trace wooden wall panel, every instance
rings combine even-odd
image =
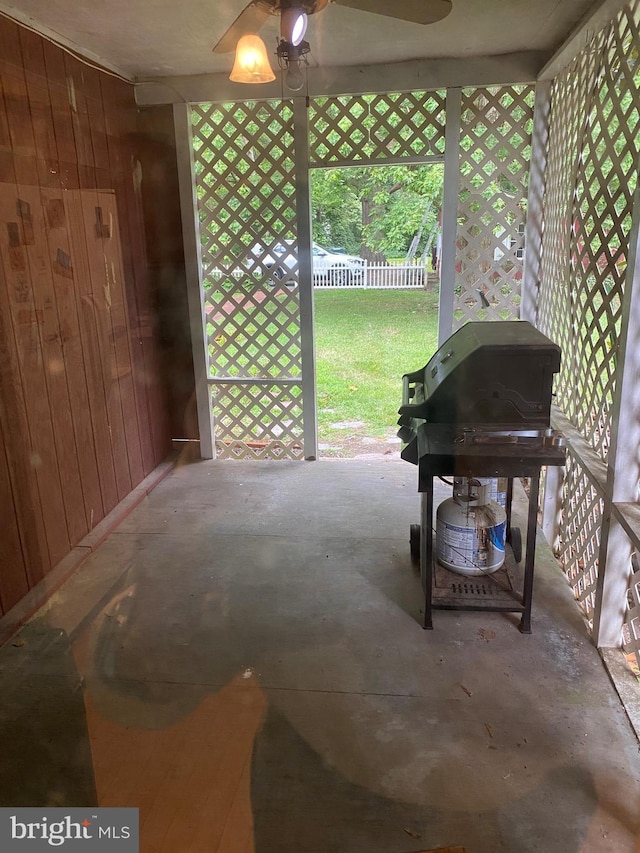
[[[28,592],[29,586],[26,574],[26,568],[21,546],[16,513],[12,493],[12,488],[6,455],[6,443],[4,439],[2,424],[0,421],[0,512],[2,516],[2,536],[0,536],[0,566],[5,566],[6,570],[0,572],[0,615],[4,614]]]
[[[96,200],[97,204],[96,211],[100,211],[100,226],[102,230],[102,249],[105,261],[104,266],[107,279],[106,286],[109,295],[112,335],[118,386],[126,433],[126,440],[130,472],[132,480],[137,482],[144,478],[145,474],[142,457],[133,374],[129,327],[127,315],[126,293],[117,206],[114,192],[98,191]]]
[[[64,360],[73,425],[73,431],[84,500],[84,513],[87,530],[91,529],[105,516],[96,453],[96,441],[100,434],[95,407],[91,404],[84,350],[80,327],[78,299],[79,293],[75,283],[79,265],[74,267],[63,189],[41,189],[47,234],[49,257],[54,283],[58,312],[60,340],[64,351]],[[108,459],[105,463],[108,472],[113,478],[113,468]],[[102,441],[109,440],[105,429],[102,435]]]
[[[32,461],[27,412],[18,364],[17,350],[9,308],[8,292],[2,264],[0,264],[0,424],[2,431],[7,467],[12,488],[13,506],[21,543],[24,562],[23,567],[0,564],[0,572],[4,575],[7,585],[17,581],[11,577],[16,573],[21,576],[23,569],[27,576],[29,588],[38,582],[50,567],[49,555],[37,477]],[[3,507],[3,517],[11,517],[11,507]],[[22,442],[16,443],[15,436],[22,436]]]
[[[198,433],[190,327],[184,266],[181,212],[178,204],[167,204],[167,198],[179,199],[179,189],[173,111],[172,106],[156,106],[139,110],[135,151],[137,160],[142,164],[144,220],[148,267],[154,285],[153,300],[156,307],[155,319],[161,344],[162,372],[167,384],[172,435],[183,438],[198,438]]]
[[[123,262],[126,273],[135,283],[135,288],[129,289],[127,296],[128,315],[138,321],[129,328],[132,355],[137,368],[135,389],[142,457],[145,470],[152,466],[158,454],[154,440],[154,431],[157,427],[152,413],[158,409],[154,391],[157,384],[152,350],[153,324],[149,303],[145,248],[135,196],[134,181],[138,179],[131,142],[136,113],[132,93],[117,80],[111,77],[101,79],[111,179],[116,190],[123,245]]]
[[[111,422],[105,389],[108,383],[103,374],[108,370],[109,351],[105,344],[105,333],[99,305],[94,298],[85,232],[84,218],[79,191],[69,190],[64,193],[65,216],[69,227],[71,258],[77,290],[76,298],[79,306],[79,322],[92,422],[94,430],[97,463],[99,472],[103,506],[105,514],[112,510],[118,501]]]
[[[133,149],[137,118],[132,86],[85,64],[39,36],[0,16],[0,440],[0,512],[4,521],[0,547],[0,615],[8,610],[77,544],[121,500],[164,459],[170,448],[166,395],[154,319],[153,277],[146,251],[140,176]],[[176,196],[167,199],[168,207],[180,205]]]
[[[20,196],[20,187],[16,185],[3,185],[0,189],[0,248],[7,287],[8,307],[15,338],[19,376],[23,391],[28,423],[28,433],[19,437],[22,442],[28,437],[31,463],[35,469],[44,521],[49,554],[49,565],[56,565],[70,550],[57,457],[50,404],[45,373],[45,353],[42,346],[41,329],[45,321],[43,303],[36,291],[39,280],[33,281],[27,248],[34,242],[33,230],[34,224],[24,207],[29,203]]]

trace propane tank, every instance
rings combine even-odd
[[[499,503],[489,498],[492,482],[488,479],[455,478],[453,496],[440,504],[437,511],[436,539],[438,563],[457,573],[467,576],[477,576],[495,572],[504,564],[505,554],[506,513]]]

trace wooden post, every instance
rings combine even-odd
[[[453,317],[454,299],[458,201],[459,183],[459,152],[462,91],[459,87],[447,90],[446,109],[444,187],[443,192],[442,221],[442,241],[439,310],[438,343],[440,345],[449,338],[453,330]]]
[[[312,262],[311,204],[308,139],[309,135],[307,105],[305,97],[293,97],[294,119],[296,200],[299,279],[300,326],[302,364],[302,388],[304,455],[306,460],[315,460],[317,456],[317,405],[315,363],[313,287]]]
[[[527,208],[527,218],[524,243],[524,267],[520,318],[537,325],[537,297],[539,288],[542,238],[544,181],[547,156],[547,148],[550,107],[551,81],[545,81],[536,85],[528,197]]]
[[[637,344],[640,333],[640,186],[635,193],[633,208],[633,224],[629,242],[629,254],[622,308],[622,319],[619,340],[617,378],[612,409],[611,443],[609,447],[607,485],[602,525],[593,631],[597,647],[618,647],[621,643],[621,633],[626,611],[626,602],[630,571],[631,543],[623,528],[612,512],[613,503],[637,502],[640,473],[637,450],[640,445],[640,397],[637,386],[640,373],[640,349]]]
[[[213,436],[212,410],[208,380],[208,359],[201,257],[197,211],[197,200],[193,175],[193,153],[188,104],[174,104],[174,122],[182,220],[188,302],[192,347],[200,444],[200,454],[203,459],[210,459],[215,457],[215,447]]]

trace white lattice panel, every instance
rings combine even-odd
[[[559,344],[563,355],[560,372],[555,384],[559,404],[568,416],[573,418],[575,413],[572,397],[574,377],[573,355],[572,302],[570,266],[573,207],[577,171],[586,118],[585,107],[595,83],[602,43],[601,35],[553,82],[547,165],[545,176],[544,227],[541,263],[541,285],[539,293],[539,324],[541,329]]]
[[[294,150],[291,104],[271,101],[222,104],[197,104],[192,106],[192,125],[208,343],[208,375],[213,386],[214,438],[219,457],[299,458],[303,456],[301,396],[290,383],[301,377],[301,354],[296,231],[296,198],[293,178]]]
[[[310,161],[312,165],[329,165],[334,166],[358,163],[385,163],[391,159],[412,159],[442,154],[444,150],[445,124],[445,91],[437,91],[367,95],[347,95],[331,98],[316,98],[312,100],[309,117],[310,123]]]
[[[598,572],[598,559],[603,503],[576,459],[568,454],[563,500],[563,521],[561,529],[561,547],[560,560],[567,578],[576,598],[590,623],[592,619]]]
[[[519,315],[520,295],[523,267],[525,222],[533,121],[534,90],[532,86],[511,86],[463,90],[462,102],[458,222],[456,249],[456,296],[454,306],[454,327],[458,328],[469,320],[501,320],[516,319]]]
[[[254,384],[249,381],[244,383],[215,385],[212,392],[212,401],[216,425],[216,449],[218,458],[279,458],[299,459],[303,457],[303,427],[302,392],[300,384]]]
[[[607,458],[610,430],[610,416],[616,380],[617,350],[633,197],[640,153],[640,125],[638,111],[640,95],[640,75],[636,59],[640,48],[637,2],[620,13],[610,27],[599,35],[554,84],[545,205],[545,229],[542,258],[543,284],[540,301],[542,326],[561,346],[565,355],[557,388],[560,405],[603,458]]]

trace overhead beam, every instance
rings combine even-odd
[[[530,51],[487,57],[475,57],[420,60],[364,66],[312,67],[308,69],[308,96],[315,97],[348,94],[363,94],[525,83],[534,82],[549,54],[543,52]],[[270,84],[250,85],[230,82],[226,74],[216,74],[154,78],[135,84],[137,104],[143,106],[170,103],[232,101],[291,97],[292,93],[285,87],[280,77]]]
[[[623,0],[604,0],[600,3],[596,3],[592,9],[570,34],[558,50],[541,70],[538,79],[543,80],[551,80],[564,70],[589,43],[595,35],[608,25],[623,8],[629,4]]]

